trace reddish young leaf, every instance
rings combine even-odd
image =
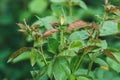
[[[89,53],[91,52],[91,51],[96,49],[100,47],[97,46],[88,46],[84,48],[88,54]]]
[[[110,20],[117,23],[120,23],[120,20]]]
[[[107,49],[103,51],[104,54],[108,57],[109,57],[119,63],[120,63],[120,59],[119,61],[118,59],[115,55],[114,53]]]
[[[53,26],[58,26],[56,27],[60,26],[60,24],[56,22],[51,22],[50,24]]]
[[[24,52],[28,50],[30,48],[26,47],[22,47],[24,48],[21,48],[14,53],[10,56],[7,62],[11,62],[13,60]]]
[[[49,29],[51,30],[47,30],[43,35],[43,38],[45,38],[52,35],[54,33],[59,31],[56,29]]]
[[[106,6],[106,11],[110,13],[114,13],[115,15],[120,16],[120,7],[109,4]]]
[[[98,30],[99,32],[99,27],[98,26],[94,21],[92,24],[92,29],[94,30]]]
[[[19,29],[21,30],[17,30],[24,33],[27,33],[27,31],[23,29]]]
[[[34,31],[40,27],[39,23],[38,25],[37,23],[36,25],[29,27]]]
[[[90,54],[91,54],[93,50],[100,48],[100,47],[92,45],[85,47],[84,48],[79,50],[79,53]],[[86,53],[84,53],[85,50]]]
[[[21,23],[17,23],[17,24],[21,29],[25,29],[25,25]]]
[[[69,25],[67,28],[67,30],[73,30],[86,27],[90,25],[86,22],[81,20],[75,20],[77,21],[73,22],[70,24]]]
[[[117,33],[116,36],[120,37],[120,33]]]
[[[37,33],[34,35],[36,39],[37,38],[38,38],[42,35],[39,33]]]

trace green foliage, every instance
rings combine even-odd
[[[45,11],[48,5],[47,1],[45,0],[35,0],[31,1],[31,3],[29,4],[29,8],[31,12],[41,14]]]
[[[120,54],[119,50],[114,48],[115,47],[109,47],[108,42],[104,37],[108,36],[112,37],[119,33],[119,20],[117,20],[118,14],[120,10],[115,6],[112,5],[108,3],[105,3],[105,8],[104,17],[102,13],[102,18],[100,13],[97,21],[91,22],[83,21],[76,17],[79,15],[74,15],[72,14],[77,12],[77,8],[79,9],[78,5],[79,6],[84,10],[89,9],[86,4],[83,0],[49,0],[52,2],[50,6],[51,6],[51,10],[53,11],[53,15],[48,16],[46,17],[42,17],[36,16],[38,20],[34,21],[32,25],[28,25],[26,21],[24,19],[24,24],[20,23],[17,24],[20,28],[19,32],[26,34],[26,38],[30,40],[28,41],[33,43],[30,47],[24,47],[20,49],[14,53],[9,57],[8,62],[18,62],[21,60],[28,59],[29,57],[31,65],[33,69],[31,72],[32,76],[34,80],[87,80],[105,80],[103,79],[110,80],[114,79],[114,74],[116,79],[120,79],[119,75],[115,72],[119,72],[118,68],[120,61]],[[34,0],[30,2],[29,6],[29,10],[33,13],[41,14],[44,13],[49,3],[47,0]],[[99,66],[94,66],[95,62]],[[113,12],[111,8],[114,8],[114,12]],[[116,66],[115,66],[111,64],[116,64]]]
[[[11,55],[7,62],[11,62],[12,61],[17,57],[22,54],[27,50],[29,49],[26,47],[24,47],[20,49],[14,53],[12,54],[14,55]]]
[[[50,0],[53,2],[65,2],[67,0],[58,0],[60,1],[56,0]]]
[[[87,6],[83,0],[72,0],[74,3],[79,4],[80,7],[84,9],[87,9]]]
[[[111,21],[105,21],[102,29],[101,30],[101,34],[100,35],[102,36],[113,35],[119,32],[118,29],[118,23]]]
[[[95,79],[93,80],[109,80],[107,79],[114,80],[119,80],[120,77],[118,77],[120,76],[115,73],[111,71],[107,71],[103,69],[98,68],[97,70],[96,68],[94,75],[95,73]]]
[[[35,50],[33,48],[30,55],[31,66],[34,66],[37,60],[37,54]]]
[[[59,59],[55,61],[53,67],[53,74],[55,78],[55,80],[64,80],[68,79],[68,76],[69,78],[71,71],[70,73],[70,68],[68,67],[68,63],[66,59]]]
[[[84,40],[88,38],[88,33],[86,31],[82,30],[83,31],[77,31],[72,33],[69,37],[70,40]]]
[[[80,76],[76,79],[79,80],[91,80],[85,77]]]
[[[119,74],[120,70],[119,71],[120,64],[109,58],[107,58],[107,61],[111,68],[117,72],[118,72]]]
[[[57,40],[53,38],[49,38],[48,41],[48,51],[52,52],[53,54],[57,54],[58,50],[58,45],[59,45]],[[51,45],[51,43],[52,43],[52,44]]]

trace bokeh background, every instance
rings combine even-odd
[[[22,33],[18,32],[19,27],[17,27],[16,23],[21,22],[23,22],[24,19],[26,19],[27,23],[31,24],[35,21],[37,20],[36,15],[40,17],[48,16],[53,14],[51,7],[51,6],[53,3],[49,0],[0,0],[0,80],[32,80],[31,73],[30,75],[30,70],[32,69],[30,65],[29,60],[25,60],[21,62],[13,64],[9,63],[7,63],[7,60],[10,55],[11,54],[18,49],[24,46],[28,46],[29,44],[30,43],[26,43],[26,41],[25,37]],[[83,10],[79,7],[75,7],[73,11],[73,15],[76,15],[76,17],[87,21],[91,22],[95,20],[96,22],[95,15],[98,14],[102,14],[104,7],[103,9],[104,0],[82,0],[87,4],[88,8],[87,10]],[[113,38],[113,39],[109,37],[104,37],[109,41],[109,45],[112,46],[116,47],[114,48],[119,48],[120,44],[119,39],[117,38]],[[114,4],[119,6],[120,2],[120,0],[110,0],[112,4]]]

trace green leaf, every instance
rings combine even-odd
[[[118,29],[120,32],[120,23],[118,23]]]
[[[39,20],[34,23],[33,24],[33,25],[38,24],[42,26],[46,26],[44,27],[48,30],[53,28],[50,23],[52,22],[56,22],[58,20],[56,18],[52,16],[48,16],[43,18],[41,18],[37,16],[37,17]]]
[[[79,4],[83,9],[87,9],[87,6],[85,2],[81,0],[80,0],[80,4]]]
[[[69,38],[71,41],[78,40],[84,40],[88,38],[88,33],[84,30],[80,30],[82,31],[76,31],[72,33],[69,37]]]
[[[66,20],[66,24],[70,24],[76,20],[74,16],[65,16]]]
[[[46,9],[48,5],[48,2],[45,0],[32,0],[29,5],[29,10],[34,13],[42,14]]]
[[[120,16],[120,10],[116,10],[118,11],[114,12],[117,16]]]
[[[100,68],[96,68],[94,72],[94,77],[95,75],[96,79],[101,80],[103,80],[103,77],[105,70]]]
[[[37,80],[48,80],[48,76],[47,73],[43,73]]]
[[[47,73],[50,78],[52,78],[53,73],[53,69],[54,61],[50,61],[50,62],[47,69]]]
[[[92,80],[119,80],[120,78],[119,74],[117,73],[112,70],[105,70],[100,68],[96,68],[94,72],[94,79]],[[114,64],[113,63],[113,65],[114,65]]]
[[[98,43],[96,43],[96,46],[100,47],[102,50],[107,49],[107,44],[106,40],[102,40]]]
[[[75,80],[76,77],[72,74],[71,73],[69,80]]]
[[[100,58],[96,58],[95,61],[95,63],[99,64],[101,66],[108,66],[108,65],[104,60]]]
[[[33,78],[36,78],[37,74],[38,76],[39,71],[37,70],[34,70],[30,71],[30,72]]]
[[[107,58],[107,62],[112,69],[119,73],[120,71],[120,64],[108,57]]]
[[[86,53],[85,54],[87,53],[96,52],[96,50],[100,47],[96,46],[92,45],[94,46],[89,46],[85,47],[80,50],[79,51],[80,54],[84,52],[84,49]]]
[[[26,20],[30,19],[31,15],[32,15],[31,12],[26,10],[26,11],[23,12],[23,10],[21,15],[20,13],[19,21],[22,22],[25,18]]]
[[[113,12],[115,14],[120,17],[120,8],[118,8],[116,7]]]
[[[88,69],[79,68],[74,74],[77,76],[79,75],[80,77],[80,75],[87,78],[92,79],[94,75],[92,71],[91,70],[89,76],[86,76],[86,74],[88,71]]]
[[[39,68],[41,69],[32,71],[33,75],[35,80],[48,80],[49,77],[48,76],[46,70],[47,72],[47,66],[43,66],[45,67],[41,67]]]
[[[72,56],[70,57],[75,56],[76,56],[76,51],[78,51],[78,49],[68,49],[63,51],[58,55],[63,56]]]
[[[74,69],[78,62],[80,58],[79,56],[73,56],[70,63],[70,68],[73,73]]]
[[[41,19],[46,23],[49,23],[58,21],[56,17],[52,16],[47,16]]]
[[[83,42],[81,41],[75,40],[77,41],[73,41],[70,45],[69,48],[74,51],[77,52],[79,52],[77,51],[83,47]]]
[[[74,41],[70,44],[70,48],[77,48],[75,47],[79,48],[82,48],[83,47],[83,43],[80,41],[76,41],[78,40]]]
[[[105,21],[103,26],[100,30],[100,36],[104,36],[113,35],[119,32],[118,29],[118,24],[116,22],[110,21]]]
[[[53,74],[55,78],[55,80],[67,80],[70,75],[70,69],[69,69],[67,60],[63,58],[59,59],[56,59],[54,65],[53,70]]]
[[[74,3],[79,4],[80,7],[84,9],[87,9],[87,7],[86,3],[82,0],[73,0]]]
[[[30,60],[31,66],[34,66],[37,60],[37,54],[33,48],[30,55]]]
[[[64,9],[62,5],[58,4],[51,4],[51,8],[53,13],[54,13],[54,15],[58,17],[61,16],[62,12],[62,9]],[[56,0],[58,1],[60,0]]]
[[[113,73],[109,71],[99,68],[97,68],[97,70],[96,68],[94,72],[95,78],[95,79],[102,80],[112,80],[110,79],[114,78]]]
[[[15,63],[25,60],[30,59],[30,51],[27,51],[23,53],[17,57],[13,60],[11,61],[14,63]]]
[[[53,52],[51,53],[57,54],[58,50],[58,47],[59,45],[57,40],[53,38],[48,38],[48,51]]]
[[[22,54],[29,49],[28,47],[25,47],[21,48],[12,54],[9,58],[7,62],[8,62],[8,63],[12,61],[17,57]]]
[[[103,51],[104,54],[117,62],[120,63],[120,52],[113,52],[107,49]]]
[[[65,2],[67,0],[50,0],[53,2]]]
[[[77,76],[77,80],[91,80],[86,77],[80,76],[79,76],[78,78]]]

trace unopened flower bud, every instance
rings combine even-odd
[[[61,18],[61,25],[63,25],[65,21],[65,17],[63,15]]]

